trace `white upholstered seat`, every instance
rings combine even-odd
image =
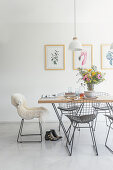
[[[42,133],[41,128],[42,130],[41,124],[41,120],[42,122],[44,115],[43,117],[44,113],[47,113],[47,109],[43,107],[35,107],[31,108],[27,106],[25,97],[22,94],[16,93],[12,95],[11,98],[11,102],[17,109],[17,111],[19,115],[22,119],[20,127],[18,136],[17,141],[18,142],[20,142],[19,139],[20,136],[24,136],[22,134],[22,130],[24,121],[25,120],[23,119],[28,120],[36,118],[40,119],[39,120],[40,133],[41,132],[39,135],[41,135],[41,142],[42,140]]]

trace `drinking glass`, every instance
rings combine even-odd
[[[75,95],[78,96],[79,96],[79,89],[77,87],[75,90]]]
[[[68,87],[68,93],[72,93],[72,87]]]

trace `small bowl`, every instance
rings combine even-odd
[[[95,97],[95,92],[93,91],[84,91],[84,93],[85,97],[90,98],[91,98]]]

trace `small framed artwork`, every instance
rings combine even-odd
[[[45,70],[65,70],[65,45],[45,45]]]
[[[83,69],[87,68],[85,69],[90,68],[91,68],[91,67],[93,64],[93,45],[89,44],[84,44],[82,45],[83,49],[84,50],[80,51],[73,52],[73,69],[76,70],[78,69],[76,68],[85,68]]]
[[[110,44],[101,44],[101,69],[113,69],[113,51],[110,51]]]

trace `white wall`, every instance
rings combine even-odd
[[[69,87],[76,88],[76,72],[72,68],[72,53],[68,49],[69,42],[71,41],[73,34],[73,23],[71,23],[73,19],[73,12],[69,13],[68,19],[66,19],[67,13],[67,9],[70,2],[66,0],[66,5],[62,4],[63,8],[62,9],[60,5],[59,13],[55,14],[53,11],[53,15],[47,14],[48,10],[42,15],[40,8],[40,13],[33,13],[33,7],[29,0],[29,9],[27,5],[27,8],[25,12],[25,8],[24,0],[20,7],[18,3],[15,8],[10,4],[7,6],[8,10],[6,13],[2,10],[0,18],[1,23],[0,26],[0,79],[1,77],[0,86],[0,121],[18,121],[19,118],[14,107],[10,103],[10,97],[12,93],[18,92],[23,93],[26,97],[30,106],[38,106],[37,101],[39,97],[43,94],[55,93],[65,91]],[[89,9],[90,16],[83,20],[82,15],[78,11],[79,18],[81,22],[77,24],[78,30],[78,36],[80,40],[83,44],[93,44],[93,62],[100,70],[100,43],[111,43],[113,40],[113,24],[110,20],[109,16],[113,18],[110,14],[109,9],[105,7],[108,11],[105,18],[105,21],[103,20],[104,12],[100,14],[98,12],[101,5],[97,6],[97,12],[94,16],[94,9],[96,9],[96,3],[93,2],[92,6],[89,0],[86,0],[86,3],[90,5],[88,6],[85,4],[80,6],[82,9],[83,13],[87,15]],[[66,67],[65,71],[44,71],[44,44],[65,44],[66,48]],[[96,87],[95,86],[95,90],[102,91],[107,91],[113,94],[113,75],[112,77],[113,71],[111,70],[106,72],[106,81]],[[48,117],[47,121],[57,121],[56,117],[52,109],[51,105],[43,105],[49,109],[50,113]],[[44,5],[44,9],[50,5],[49,0],[47,4],[39,3],[37,8],[41,7],[43,12],[44,10],[42,6]],[[58,8],[61,1],[58,3],[54,0],[52,8],[56,9],[55,5],[56,3]],[[8,1],[2,1],[2,7],[4,10]],[[103,1],[101,11],[101,13],[108,2]],[[64,10],[63,15],[58,23],[60,16],[61,9]],[[32,13],[31,17],[28,16],[28,11]],[[40,23],[41,16],[43,23]],[[80,0],[81,5],[84,0]],[[62,22],[64,17],[65,24]],[[24,9],[23,12],[19,9]],[[96,19],[91,21],[91,18]],[[17,6],[19,8],[16,12]],[[35,20],[39,17],[38,21]],[[31,18],[30,21],[26,20]],[[34,8],[35,4],[33,0]],[[69,6],[71,12],[71,6]],[[92,13],[90,7],[92,7]],[[86,11],[83,11],[84,7]],[[24,17],[25,21],[22,21]],[[21,13],[22,12],[22,15],[18,15]],[[53,16],[56,16],[54,19]],[[20,3],[21,1],[17,1]],[[11,8],[9,11],[9,7]]]
[[[56,23],[61,22],[59,23],[66,22],[71,23],[73,22],[74,12],[73,8],[74,0],[0,0],[0,20],[2,21],[9,22],[13,21],[14,22],[43,22],[45,23],[52,22]],[[111,0],[76,0],[77,14],[77,21],[82,22],[109,22],[113,21],[113,8],[112,10],[113,5],[113,1]]]

